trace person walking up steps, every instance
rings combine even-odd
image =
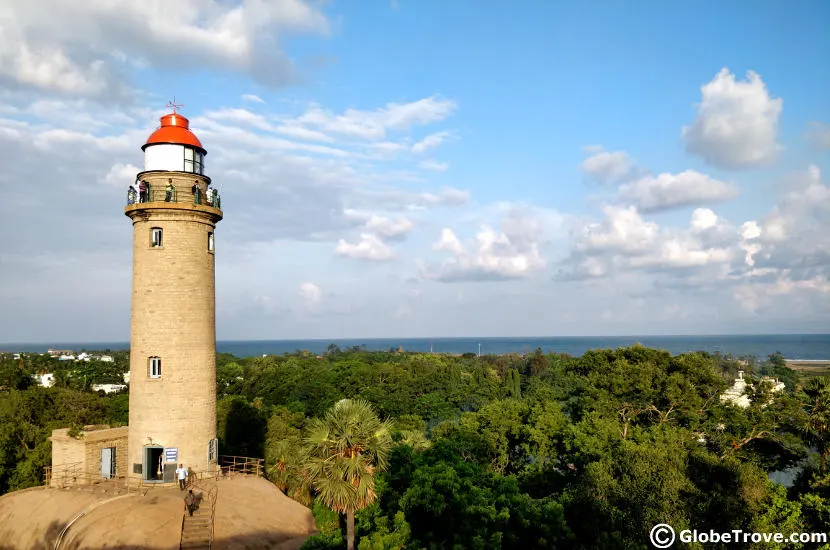
[[[191,489],[185,497],[185,502],[187,510],[190,516],[193,516],[193,512],[197,507],[196,498]]]
[[[187,469],[185,469],[181,463],[176,470],[176,472],[178,479],[180,489],[182,492],[185,488],[185,484],[187,476]]]

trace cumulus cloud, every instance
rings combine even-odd
[[[806,137],[809,143],[815,148],[819,150],[830,150],[830,125],[819,122],[810,122],[807,127]]]
[[[340,239],[336,245],[335,252],[339,255],[361,260],[380,261],[392,260],[395,256],[394,251],[376,235],[369,233],[362,233],[360,236],[360,241],[354,244],[348,243],[344,239]]]
[[[365,223],[366,228],[377,233],[382,236],[387,237],[398,237],[406,234],[414,228],[414,224],[408,219],[402,216],[395,219],[391,218],[372,214]]]
[[[541,252],[541,247],[545,239],[544,231],[545,227],[544,221],[531,210],[523,207],[513,207],[502,220],[500,230],[496,230],[486,224],[482,226],[468,245],[464,245],[451,228],[443,227],[439,239],[433,245],[434,250],[451,254],[451,258],[446,260],[436,269],[426,271],[425,277],[444,282],[471,281],[489,281],[524,278],[547,267]]]
[[[103,177],[102,181],[108,185],[115,187],[123,191],[125,187],[131,184],[136,178],[136,176],[141,170],[137,167],[131,164],[115,163]]]
[[[750,277],[767,269],[785,270],[789,277],[803,280],[826,279],[830,274],[830,187],[822,181],[819,169],[815,166],[811,166],[795,178],[790,178],[790,188],[767,215],[758,220],[751,220],[743,224],[741,234],[741,246],[746,254],[746,264],[751,268],[743,274]]]
[[[621,181],[631,174],[633,167],[633,160],[625,151],[607,152],[600,147],[595,146],[591,147],[586,147],[586,152],[593,154],[580,164],[580,169],[589,176],[603,183],[615,183]]]
[[[734,229],[726,222],[709,209],[701,208],[694,210],[687,229],[662,228],[655,222],[645,220],[635,207],[606,206],[604,210],[605,218],[597,222],[580,222],[574,231],[571,254],[563,263],[564,267],[559,274],[560,278],[571,279],[602,278],[621,272],[643,270],[647,271],[698,268],[727,263],[733,258],[737,240],[734,236]]]
[[[710,203],[717,203],[726,201],[737,197],[739,193],[737,187],[732,184],[720,181],[693,170],[688,170],[678,174],[663,173],[656,176],[648,176],[630,183],[624,184],[619,188],[618,195],[619,200],[635,205],[642,212],[650,212],[685,206],[695,206]]]
[[[697,116],[690,126],[682,128],[682,136],[686,143],[686,151],[699,156],[710,165],[730,169],[738,169],[758,166],[774,159],[780,148],[777,141],[778,125],[783,106],[783,99],[771,97],[765,84],[757,73],[749,71],[745,81],[738,81],[728,69],[724,68],[708,83],[701,88],[702,100],[697,107]]]
[[[802,312],[804,318],[828,320],[830,297],[830,187],[822,181],[819,169],[813,165],[805,171],[787,178],[783,193],[766,216],[734,225],[709,208],[697,208],[692,214],[686,227],[663,226],[646,218],[633,206],[608,205],[604,209],[604,217],[599,220],[573,220],[570,253],[560,266],[557,278],[562,281],[601,279],[612,279],[615,285],[633,275],[659,292],[717,300],[732,300],[746,312],[781,317],[782,309]]]
[[[182,0],[173,5],[157,0],[140,3],[119,4],[110,2],[87,3],[76,5],[56,0],[45,0],[36,4],[16,2],[5,3],[0,21],[0,78],[11,84],[74,95],[93,97],[128,95],[130,91],[122,75],[133,67],[174,66],[178,71],[208,67],[246,73],[264,85],[279,86],[294,80],[296,71],[280,46],[279,39],[289,33],[326,34],[329,29],[328,19],[314,5],[297,0],[274,3],[245,0],[235,6],[218,0]]]
[[[384,238],[396,240],[401,240],[405,238],[407,234],[413,230],[415,225],[408,217],[400,215],[398,216],[385,216],[377,214],[357,211],[349,209],[345,211],[347,217],[359,225],[362,233],[372,233]]]
[[[304,282],[299,286],[298,294],[303,300],[311,304],[316,304],[321,302],[322,298],[322,292],[319,286],[312,282]]]

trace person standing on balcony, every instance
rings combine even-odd
[[[128,192],[128,204],[134,204],[136,201],[136,190],[133,184],[132,183],[129,187]]]
[[[174,189],[174,188],[171,181],[168,181],[168,182],[165,189],[166,192],[165,197],[165,202],[171,202],[172,196]]]
[[[200,189],[196,183],[192,186],[192,192],[194,199],[194,204],[199,205],[200,203]]]
[[[141,203],[148,202],[148,187],[146,181],[141,181],[139,185],[139,200]]]

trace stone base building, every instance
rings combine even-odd
[[[79,433],[70,435],[71,430],[66,428],[54,430],[51,437],[52,447],[52,468],[50,478],[50,486],[57,487],[73,485],[82,485],[95,483],[101,480],[128,476],[128,455],[127,450],[128,430],[126,426],[113,428],[95,425],[97,426],[86,426]]]

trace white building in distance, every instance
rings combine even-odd
[[[751,389],[754,386],[748,385],[744,377],[744,370],[738,371],[738,377],[734,382],[733,386],[724,392],[720,397],[721,402],[730,402],[742,408],[746,408],[750,406],[751,402],[749,397],[746,393],[747,389]],[[777,393],[785,389],[785,384],[777,379],[769,377],[762,377],[761,382],[770,382],[772,386],[771,392]]]

